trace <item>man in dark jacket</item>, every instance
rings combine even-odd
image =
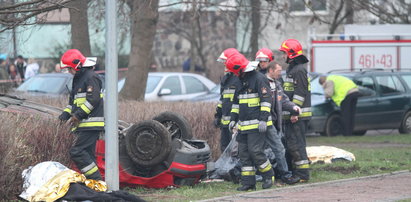
[[[226,65],[227,69],[239,77],[243,87],[235,91],[231,114],[231,120],[229,124],[230,132],[237,122],[239,126],[239,133],[237,136],[238,148],[241,165],[241,184],[243,185],[236,190],[240,191],[255,190],[256,178],[255,180],[256,166],[263,179],[262,189],[270,188],[273,184],[274,172],[271,164],[264,153],[265,138],[268,127],[273,127],[273,121],[271,115],[271,105],[273,99],[270,91],[270,87],[266,76],[255,70],[259,62],[249,62],[242,54],[236,54],[228,59]]]
[[[273,61],[268,64],[267,71],[266,75],[269,81],[271,90],[273,94],[273,99],[277,99],[277,102],[272,102],[277,104],[272,106],[272,117],[278,117],[274,123],[273,123],[275,127],[273,127],[267,130],[267,137],[266,142],[273,152],[275,156],[276,163],[275,171],[277,179],[279,179],[285,183],[289,184],[293,184],[299,182],[300,178],[297,176],[293,176],[289,170],[285,156],[285,149],[282,140],[283,132],[282,115],[282,111],[285,111],[289,113],[293,116],[298,116],[301,109],[297,105],[290,101],[288,97],[284,94],[283,90],[282,85],[277,79],[281,76],[281,72],[282,68],[277,62]]]
[[[308,63],[308,59],[304,56],[301,44],[296,39],[287,39],[282,44],[279,50],[283,52],[283,57],[289,65],[286,71],[286,77],[283,86],[285,94],[298,106],[301,108],[301,114],[296,118],[292,118],[289,113],[283,113],[286,121],[285,126],[285,132],[287,153],[289,153],[293,174],[301,178],[301,182],[308,181],[310,176],[309,171],[309,162],[306,150],[306,145],[305,134],[308,127],[308,123],[312,116],[311,107],[311,93],[310,80],[306,68],[306,63]]]
[[[220,147],[222,153],[230,142],[232,136],[228,128],[230,120],[230,115],[235,89],[239,89],[241,87],[241,83],[237,76],[232,73],[225,70],[225,74],[221,80],[220,99],[216,109],[214,125],[221,128]],[[217,60],[225,65],[227,59],[233,55],[240,53],[236,49],[232,48],[224,50]]]
[[[70,49],[64,53],[61,59],[61,68],[69,68],[70,73],[74,74],[72,89],[69,100],[69,105],[65,108],[63,113],[58,117],[62,121],[69,121],[73,128],[71,129],[77,138],[74,145],[70,148],[70,154],[71,158],[75,163],[78,169],[89,179],[101,180],[102,178],[97,166],[95,158],[95,146],[100,134],[104,129],[104,105],[103,97],[101,93],[102,83],[98,75],[93,71],[93,67],[96,63],[96,58],[84,57],[81,52],[75,49]]]

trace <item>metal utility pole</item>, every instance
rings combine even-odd
[[[105,173],[105,179],[108,186],[108,189],[114,191],[119,190],[119,170],[118,125],[118,93],[117,89],[118,75],[118,62],[116,33],[117,29],[116,26],[117,18],[116,14],[117,0],[105,0],[106,12],[105,16],[106,26],[106,48],[105,63],[106,77],[105,112],[105,164],[106,168]]]

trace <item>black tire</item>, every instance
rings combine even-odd
[[[353,132],[353,136],[362,136],[366,134],[367,130],[362,130],[360,131],[355,131]]]
[[[330,137],[331,136],[335,136],[344,134],[343,133],[343,125],[341,116],[337,114],[333,114],[327,119],[325,127],[325,135]]]
[[[166,111],[166,112],[161,113],[153,118],[153,120],[155,120],[163,124],[167,129],[173,140],[175,138],[182,139],[193,139],[192,128],[191,126],[185,117],[180,114],[173,112]]]
[[[126,146],[127,152],[133,162],[140,166],[153,166],[158,164],[165,160],[168,156],[171,150],[171,139],[169,133],[165,127],[160,123],[154,120],[145,120],[133,125],[127,130],[125,138],[126,140]]]
[[[399,129],[399,132],[402,134],[411,134],[411,111],[408,111],[405,115],[402,121],[401,125]]]

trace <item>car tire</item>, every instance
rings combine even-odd
[[[367,130],[362,130],[360,131],[355,131],[353,132],[353,136],[362,136],[366,134]]]
[[[185,117],[180,114],[173,112],[166,111],[166,112],[161,113],[153,118],[153,120],[155,120],[159,122],[164,125],[169,132],[170,135],[172,139],[176,138],[181,139],[193,139],[192,128],[191,126]]]
[[[326,122],[325,129],[324,134],[325,132],[325,136],[333,136],[342,135],[343,133],[343,125],[341,116],[338,114],[333,114],[331,115],[330,115]]]
[[[126,140],[126,146],[127,152],[133,162],[140,166],[153,166],[158,164],[165,160],[168,156],[171,150],[171,138],[166,128],[160,123],[154,120],[145,120],[133,125],[127,130],[125,138]]]
[[[408,111],[405,115],[402,121],[401,125],[399,129],[399,132],[402,134],[411,134],[411,111]]]

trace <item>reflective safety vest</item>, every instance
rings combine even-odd
[[[358,86],[351,80],[343,76],[337,75],[329,75],[331,76],[327,76],[327,81],[332,81],[334,84],[334,93],[331,98],[335,102],[337,106],[340,106],[342,101],[344,100],[347,94],[350,90],[354,88],[358,88]]]
[[[302,111],[300,115],[298,119],[305,120],[311,119],[312,114],[311,107],[311,92],[310,77],[308,73],[304,64],[291,63],[287,69],[286,77],[283,85],[284,93],[288,96],[291,101],[300,107]],[[283,120],[290,120],[290,113],[286,111],[283,111]]]
[[[268,80],[266,76],[259,72],[254,70],[254,71],[246,73],[245,77],[240,79],[242,83],[242,87],[236,91],[236,94],[233,103],[231,112],[231,116],[232,120],[236,121],[238,120],[240,134],[242,132],[246,133],[258,132],[258,126],[260,121],[264,121],[267,122],[267,126],[272,126],[273,122],[271,114],[272,102],[277,100],[272,98],[272,94]]]
[[[95,130],[99,131],[104,130],[104,107],[103,94],[101,93],[102,83],[99,77],[91,68],[87,68],[83,67],[75,75],[73,79],[72,89],[69,100],[69,104],[64,110],[72,115],[77,117],[80,121],[79,125],[73,128],[72,127],[72,131],[76,131]]]

